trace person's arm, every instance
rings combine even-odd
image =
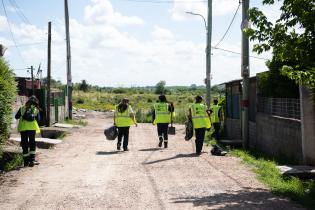
[[[174,104],[173,103],[169,103],[168,111],[172,113],[173,111],[174,113]]]
[[[36,119],[38,123],[42,120],[41,119],[40,112],[38,112],[36,116]]]
[[[16,112],[15,118],[16,120],[21,118],[21,109],[20,107],[17,113]]]
[[[115,109],[113,119],[113,124],[116,125],[116,108],[117,110],[116,106]]]
[[[129,112],[130,114],[129,115],[136,127],[138,126],[135,116],[135,114],[131,106],[129,108]]]
[[[154,106],[151,111],[152,115],[152,123],[153,123],[156,117],[155,115],[155,111]]]

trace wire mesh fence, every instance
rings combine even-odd
[[[274,98],[258,97],[257,100],[257,111],[260,112],[264,113],[283,117],[296,119],[300,119],[301,118],[300,109],[300,101],[299,99],[285,98]]]

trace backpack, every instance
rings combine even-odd
[[[22,117],[24,120],[31,122],[35,120],[35,117],[32,107],[27,107],[29,108],[26,108],[25,112]]]
[[[214,145],[210,152],[211,152],[212,155],[217,156],[224,156],[228,153],[225,151],[223,151],[223,150],[220,146],[216,145]]]

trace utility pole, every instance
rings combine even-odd
[[[71,65],[71,51],[70,44],[69,25],[69,15],[68,4],[68,0],[64,0],[65,16],[65,21],[66,39],[67,57],[67,85],[68,103],[68,110],[69,114],[67,118],[72,119],[72,84]]]
[[[31,66],[31,72],[32,86],[32,95],[36,94],[35,93],[34,86],[34,75],[33,70],[34,72],[33,66]]]
[[[249,27],[248,15],[249,5],[249,0],[243,0],[242,3],[242,23],[241,27],[242,31],[242,54],[241,71],[243,80],[242,95],[242,130],[243,148],[246,149],[249,147],[249,78],[250,74],[249,61],[249,38],[244,31],[244,29]]]
[[[46,107],[47,112],[46,125],[48,128],[50,125],[50,106],[51,102],[50,99],[51,91],[50,87],[51,83],[51,22],[48,22],[48,53],[47,70],[47,106],[46,104],[47,108]]]
[[[208,0],[208,22],[207,27],[208,25],[207,34],[207,38],[206,57],[206,103],[209,108],[210,108],[211,92],[211,47],[212,29],[212,0]]]

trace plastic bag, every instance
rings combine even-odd
[[[185,124],[185,139],[186,141],[190,140],[193,136],[194,133],[192,121],[190,120],[188,120]]]
[[[118,134],[117,128],[116,126],[112,126],[104,130],[104,135],[105,135],[107,140],[115,140],[117,138]]]

